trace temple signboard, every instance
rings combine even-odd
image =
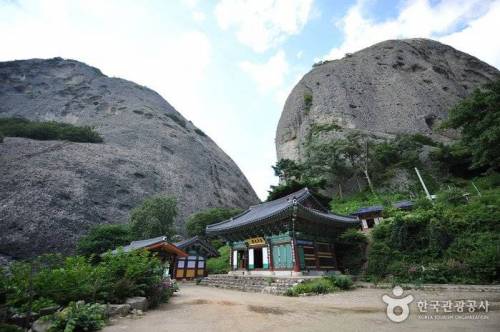
[[[265,245],[266,243],[265,239],[262,237],[254,237],[256,238],[251,238],[246,240],[246,241],[250,247],[251,246]]]

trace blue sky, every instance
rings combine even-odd
[[[83,1],[44,0],[0,0],[0,61],[17,59],[61,57],[76,59],[99,68],[106,74],[131,80],[156,90],[187,118],[211,136],[241,168],[261,198],[265,198],[269,185],[277,183],[270,166],[275,163],[274,134],[287,95],[300,78],[311,69],[312,64],[321,59],[334,59],[387,39],[418,37],[434,38],[473,55],[500,69],[500,45],[497,34],[500,29],[500,1],[476,0],[355,0],[351,1],[317,0],[183,0],[175,1],[89,0]]]

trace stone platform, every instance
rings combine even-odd
[[[290,288],[311,278],[316,278],[311,276],[291,277],[274,277],[242,275],[237,275],[220,274],[216,275],[210,275],[201,280],[200,285],[205,286],[231,289],[248,292],[254,292],[271,294],[282,295]]]

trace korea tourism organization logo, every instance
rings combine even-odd
[[[386,313],[389,320],[398,323],[404,322],[410,315],[410,304],[415,301],[418,314],[416,319],[429,320],[448,320],[452,319],[461,320],[484,320],[490,318],[486,314],[489,310],[489,300],[462,299],[456,300],[418,299],[417,302],[412,294],[403,296],[404,290],[399,286],[395,286],[392,291],[392,296],[387,295],[383,295],[382,300],[387,304]]]
[[[393,287],[392,293],[396,298],[386,295],[382,297],[383,300],[387,305],[386,313],[388,318],[392,321],[397,323],[405,321],[408,317],[410,312],[409,304],[415,299],[412,295],[408,295],[404,297],[400,298],[403,294],[403,289],[399,286]],[[398,313],[395,312],[398,308]]]

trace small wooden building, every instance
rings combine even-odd
[[[383,213],[384,207],[380,205],[373,205],[375,206],[364,207],[360,208],[355,212],[350,215],[355,216],[361,221],[361,230],[364,231],[368,230],[374,227],[380,223],[383,219]],[[394,208],[402,210],[411,210],[415,204],[412,201],[404,200],[402,201],[398,201],[392,204]]]
[[[125,252],[129,252],[135,250],[146,250],[157,253],[158,257],[162,262],[166,263],[166,273],[172,277],[172,268],[175,264],[178,258],[188,257],[188,254],[183,250],[173,244],[168,242],[166,236],[161,236],[159,237],[137,241],[133,241],[128,245],[123,247],[122,250]],[[118,249],[116,249],[112,252],[117,252]]]
[[[174,275],[176,279],[190,279],[207,276],[206,263],[206,259],[219,256],[218,251],[206,240],[196,235],[195,237],[175,243],[176,247],[181,249],[188,253],[188,257],[178,257],[174,270]]]
[[[383,206],[379,205],[364,207],[358,209],[356,212],[352,213],[352,215],[357,217],[361,223],[361,230],[365,231],[374,227],[379,224],[382,219]]]
[[[338,269],[336,258],[334,242],[336,238],[348,228],[358,228],[360,223],[356,218],[330,213],[313,195],[308,189],[304,189],[279,199],[254,206],[237,216],[228,220],[207,226],[206,230],[207,236],[219,236],[226,240],[231,248],[230,261],[232,273],[255,275],[283,275],[320,274]]]

